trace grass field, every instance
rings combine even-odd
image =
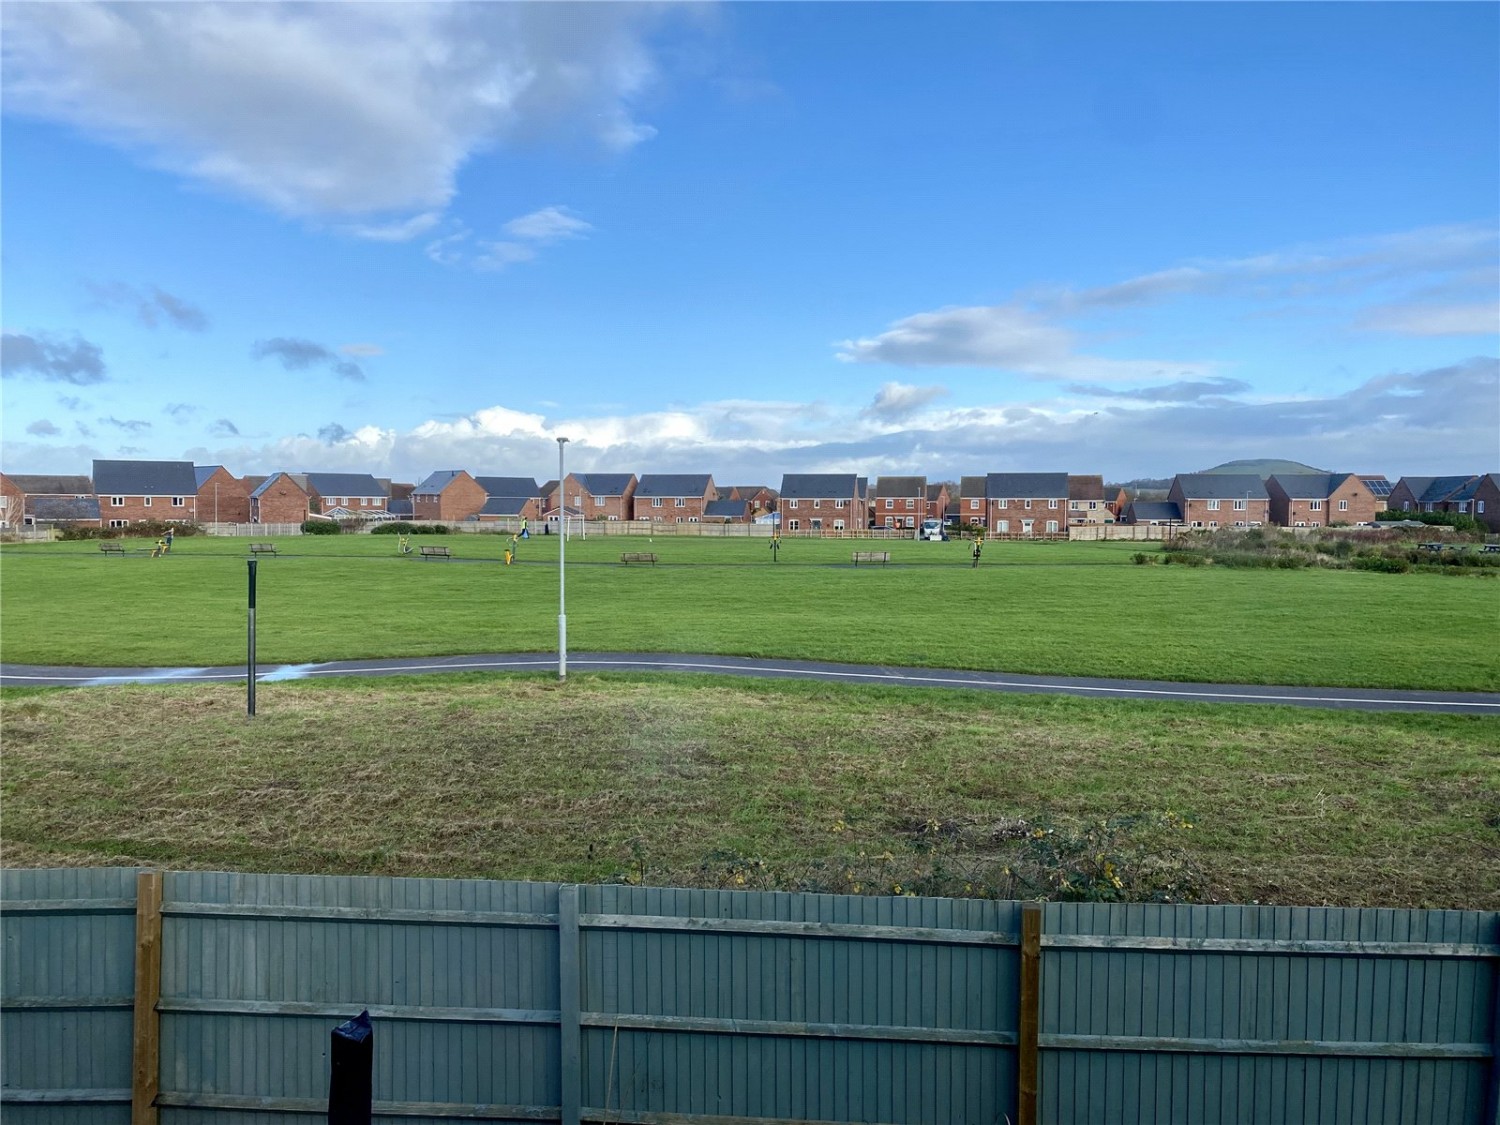
[[[674,677],[576,677],[564,687],[542,677],[445,677],[265,685],[257,719],[246,722],[238,688],[191,686],[0,692],[5,741],[3,848],[7,866],[150,863],[179,868],[584,880],[620,879],[658,884],[1024,897],[1066,893],[1080,896],[1500,909],[1500,720],[1483,718],[1097,701]]]
[[[765,540],[666,536],[650,541],[617,537],[573,538],[568,545],[568,637],[571,649],[702,652],[1008,671],[1204,681],[1500,690],[1500,581],[1475,577],[1134,566],[1130,557],[1152,543],[989,543],[980,569],[970,569],[967,544],[787,540],[774,566]],[[293,537],[281,540],[283,555],[259,564],[258,655],[269,663],[409,655],[556,650],[557,539],[541,536],[523,544],[517,566],[498,563],[506,539],[488,534],[416,538],[453,549],[455,562],[426,562],[397,555],[394,536]],[[12,663],[227,666],[245,658],[246,539],[180,538],[170,558],[103,558],[94,542],[7,546],[0,554],[0,655]],[[890,567],[849,566],[855,547],[890,549]],[[623,567],[617,561],[625,550],[656,550],[662,565]]]

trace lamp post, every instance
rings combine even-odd
[[[564,469],[564,446],[570,440],[566,437],[557,437],[559,451],[559,474],[558,478],[560,535],[559,540],[559,603],[558,626],[558,676],[560,681],[566,679],[566,655],[567,651],[565,601],[565,551],[567,538],[566,531],[566,477]]]

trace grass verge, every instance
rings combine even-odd
[[[1081,700],[684,677],[575,677],[565,687],[540,677],[458,677],[265,685],[252,722],[235,687],[172,686],[0,692],[5,747],[3,845],[6,865],[157,864],[177,868],[635,882],[842,892],[1220,901],[1500,909],[1500,722],[1484,718]]]

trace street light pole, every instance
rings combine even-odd
[[[559,474],[558,478],[560,535],[559,540],[559,603],[558,626],[558,675],[560,682],[566,678],[566,657],[567,651],[565,597],[565,551],[567,538],[566,531],[566,477],[564,469],[564,446],[570,440],[566,437],[557,437],[559,451]]]

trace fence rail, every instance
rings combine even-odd
[[[400,1118],[727,1125],[852,1121],[888,1123],[1123,1120],[1495,1122],[1499,914],[1470,912],[1010,903],[412,879],[104,871],[3,871],[3,1104],[6,1120],[182,1121],[319,1121],[326,1109],[325,1047],[331,1026],[367,1007],[377,1024],[376,1114]]]

